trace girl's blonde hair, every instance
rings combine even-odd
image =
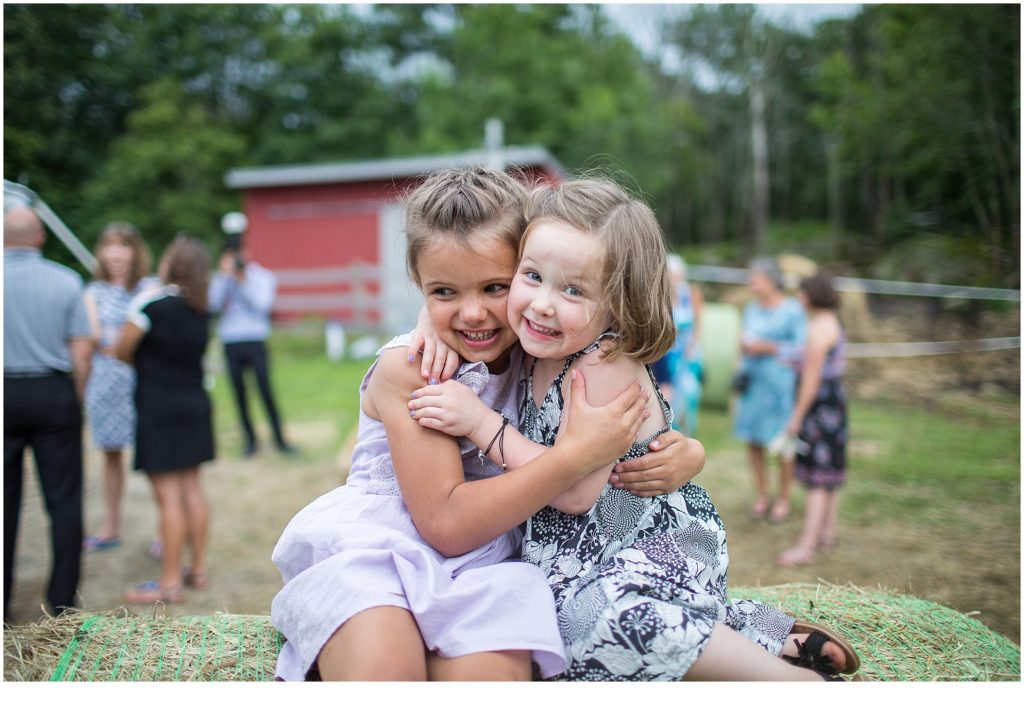
[[[201,313],[207,312],[207,297],[210,275],[210,261],[206,244],[184,233],[178,233],[163,255],[159,264],[159,273],[162,281],[166,284],[175,284],[180,288],[182,297],[190,307]]]
[[[544,220],[561,222],[599,239],[604,251],[602,304],[611,317],[610,328],[618,335],[604,350],[603,357],[610,359],[621,354],[645,363],[654,361],[664,355],[674,345],[676,333],[672,315],[672,288],[666,262],[667,251],[663,235],[652,210],[612,181],[599,178],[589,178],[537,187],[527,195],[525,212],[528,223],[523,242],[528,238],[533,227]]]
[[[502,170],[479,167],[445,169],[434,172],[410,194],[405,203],[405,229],[407,241],[407,268],[411,279],[419,286],[418,260],[428,246],[439,242],[474,247],[474,243],[483,233],[495,237],[509,245],[511,251],[517,251],[525,228],[523,209],[526,187],[515,178]]]
[[[101,233],[94,250],[97,260],[97,266],[95,277],[99,280],[110,281],[110,274],[102,260],[100,253],[101,249],[108,245],[115,243],[125,245],[132,249],[132,260],[126,283],[126,289],[131,292],[143,278],[149,273],[151,261],[149,252],[138,230],[133,224],[123,221],[115,221],[107,224]]]

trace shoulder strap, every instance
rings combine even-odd
[[[560,388],[562,382],[570,367],[577,359],[586,354],[590,354],[598,349],[601,341],[607,338],[613,338],[619,335],[611,331],[605,331],[597,339],[585,348],[572,354],[566,358],[562,370],[552,383]]]

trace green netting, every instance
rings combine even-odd
[[[124,610],[100,614],[72,612],[58,618],[46,618],[27,626],[4,627],[4,676],[6,680],[114,681],[118,680],[263,681],[272,679],[277,655],[283,641],[266,616],[227,615],[164,617],[140,617]],[[848,639],[862,660],[861,672],[867,680],[894,681],[1020,681],[1020,647],[969,616],[939,604],[879,589],[838,586],[823,582],[817,585],[785,585],[772,587],[731,589],[731,597],[756,599],[775,605],[797,617],[826,625]]]
[[[227,615],[164,617],[141,617],[120,611],[101,614],[69,614],[56,619],[44,619],[32,625],[5,629],[5,678],[9,680],[92,681],[264,681],[273,679],[277,655],[283,640],[266,616]]]

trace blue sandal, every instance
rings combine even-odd
[[[157,580],[149,580],[137,586],[125,593],[125,602],[135,604],[143,604],[160,602],[167,603],[179,603],[184,601],[183,587],[179,585],[164,589]]]
[[[116,537],[104,538],[94,535],[90,535],[83,540],[83,548],[86,552],[110,550],[119,547],[122,543],[120,539]]]

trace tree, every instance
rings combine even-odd
[[[767,115],[769,96],[773,89],[771,85],[781,46],[780,33],[757,13],[756,7],[751,5],[724,5],[711,7],[700,5],[673,25],[670,37],[686,54],[695,55],[712,73],[722,90],[746,94],[748,103],[750,156],[750,243],[756,253],[765,250],[765,236],[769,215],[769,164]]]
[[[183,86],[173,78],[168,77],[145,88],[140,97],[143,104],[129,116],[126,134],[112,145],[110,157],[83,189],[84,200],[82,221],[89,232],[99,232],[105,222],[115,219],[131,221],[139,227],[152,250],[158,254],[179,231],[186,231],[218,249],[222,236],[219,225],[221,215],[236,208],[237,194],[227,190],[222,178],[226,170],[239,161],[246,146],[245,140],[231,128],[212,119],[209,106],[200,98],[188,95]]]
[[[815,84],[819,97],[814,113],[817,124],[837,139],[844,180],[849,185],[854,177],[871,188],[861,188],[859,222],[873,230],[876,244],[913,233],[922,226],[986,235],[992,272],[999,284],[1019,284],[1019,152],[1019,7],[1002,5],[884,6],[870,7],[850,25],[850,38],[821,63]]]

